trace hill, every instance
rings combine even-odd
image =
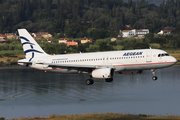
[[[80,38],[87,37],[93,37],[93,39],[97,39],[109,37],[116,37],[120,30],[127,29],[141,29],[145,28],[150,30],[151,33],[157,32],[166,27],[174,28],[180,25],[180,14],[179,10],[180,6],[180,1],[175,1],[171,0],[166,4],[161,4],[157,6],[153,4],[149,4],[144,0],[138,0],[138,3],[131,0],[129,2],[125,2],[122,0],[76,0],[78,1],[70,0],[9,0],[0,0],[0,16],[2,16],[0,19],[0,33],[15,32],[20,28],[25,28],[31,32],[37,32],[39,31],[48,32],[54,35],[57,35],[54,33],[60,33],[58,37]],[[149,0],[149,2],[159,3],[163,0]]]

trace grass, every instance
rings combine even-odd
[[[12,50],[14,51],[10,50],[6,50],[4,51],[0,51],[0,55],[2,55],[8,53],[9,54],[20,55],[24,54],[24,51],[22,50]]]
[[[7,60],[13,61],[17,61],[21,59],[24,59],[25,57],[24,53],[23,55],[15,55],[18,57],[3,57],[5,56],[1,57],[0,56],[0,61],[9,61]]]
[[[9,54],[21,55],[25,53],[24,52],[23,50],[3,50],[5,51],[0,51],[0,55],[8,53]]]
[[[98,114],[100,113],[96,113],[92,114],[85,114],[69,115],[51,115],[45,118],[37,117],[30,118],[26,118],[12,119],[13,120],[145,120],[149,119],[154,120],[176,120],[180,119],[180,116],[158,116],[142,114],[136,115],[129,114],[113,113],[106,113]]]

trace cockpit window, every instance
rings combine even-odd
[[[169,56],[169,54],[165,53],[165,56]]]
[[[165,53],[161,53],[163,54],[158,54],[158,58],[159,57],[169,56],[169,54]]]

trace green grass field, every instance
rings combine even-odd
[[[69,115],[51,115],[45,118],[37,117],[31,118],[27,118],[11,119],[14,120],[179,120],[180,118],[180,116],[161,116],[147,115],[143,114],[135,115],[129,114],[113,113],[106,113],[98,114],[100,113],[96,113],[92,114],[85,114]]]
[[[24,54],[24,51],[22,50],[13,50],[15,51],[9,50],[5,50],[7,51],[0,51],[0,55],[7,54],[5,53],[9,54],[20,55]]]

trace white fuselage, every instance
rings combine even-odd
[[[69,68],[61,68],[55,67],[57,68],[48,67],[48,65],[38,64],[41,63],[46,63],[53,64],[58,65],[56,64],[71,65],[92,65],[96,66],[103,65],[109,65],[114,67],[116,72],[123,71],[138,70],[157,69],[167,67],[174,65],[177,61],[174,57],[168,55],[165,51],[157,49],[140,49],[138,50],[126,50],[118,51],[104,52],[84,53],[75,54],[55,55],[51,55],[43,57],[35,57],[32,61],[33,64],[30,67],[42,70],[55,72],[66,73],[80,73],[78,72],[80,71]]]

